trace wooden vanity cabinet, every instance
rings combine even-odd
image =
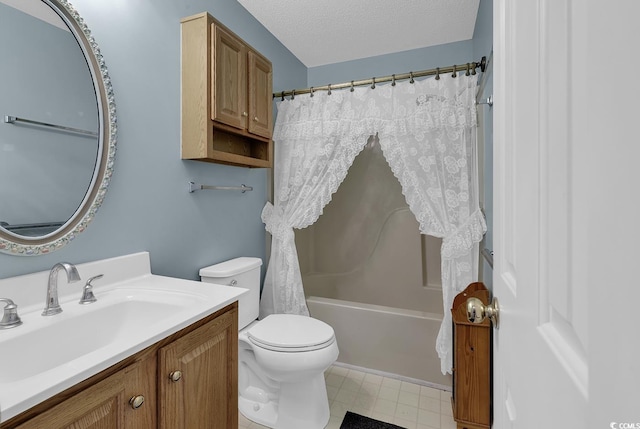
[[[238,427],[237,351],[238,345],[237,313],[226,313],[213,321],[180,338],[159,350],[158,359],[160,379],[158,387],[159,401],[159,428],[165,429],[184,428],[221,429]]]
[[[134,355],[5,422],[0,424],[0,429],[150,429],[154,428],[179,429],[199,429],[234,428],[238,426],[237,354],[238,346],[237,302],[228,306]],[[143,403],[135,409],[133,401],[143,399]]]
[[[15,429],[44,429],[49,428],[72,429],[85,428],[98,429],[151,428],[156,427],[155,399],[155,359],[148,359],[130,365],[99,382],[79,392],[57,405],[19,425]],[[138,408],[134,409],[129,402],[131,398],[139,398],[142,394],[144,403]]]
[[[272,63],[206,12],[182,19],[182,159],[191,159],[251,167],[271,167],[272,83]]]

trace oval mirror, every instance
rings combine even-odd
[[[116,147],[116,116],[111,84],[103,58],[88,28],[76,11],[66,0],[0,0],[0,130],[0,251],[16,255],[37,255],[51,252],[67,244],[86,228],[103,201],[112,173]]]

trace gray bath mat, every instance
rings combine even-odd
[[[367,417],[348,411],[347,412],[339,429],[405,429],[400,426],[384,422]]]

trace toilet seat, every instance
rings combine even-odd
[[[317,350],[327,347],[335,341],[335,335],[332,327],[319,320],[304,316],[288,314],[272,314],[250,327],[247,332],[248,339],[256,346],[269,350],[281,352],[301,352]]]

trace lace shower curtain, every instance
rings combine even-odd
[[[272,313],[288,313],[308,315],[295,245],[293,228],[305,228],[316,221],[346,175],[356,156],[365,146],[369,137],[377,134],[384,156],[398,180],[410,209],[418,221],[421,233],[443,238],[441,251],[444,316],[436,344],[443,373],[451,371],[451,305],[456,294],[477,278],[478,244],[487,228],[479,206],[475,157],[476,125],[475,96],[478,76],[460,76],[441,75],[439,80],[432,78],[412,83],[406,81],[378,86],[374,89],[363,87],[329,93],[321,92],[280,101],[274,133],[276,147],[274,204],[267,203],[262,213],[262,219],[272,236],[271,258],[267,270],[260,308],[260,318]]]

